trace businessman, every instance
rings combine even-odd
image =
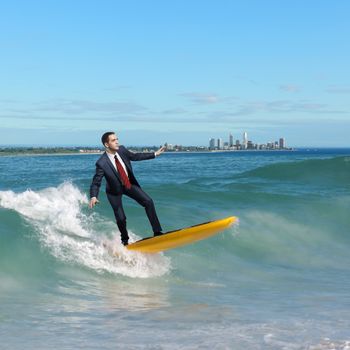
[[[152,159],[166,151],[164,146],[155,152],[141,153],[135,153],[130,151],[123,146],[119,144],[117,135],[113,132],[107,132],[102,135],[101,141],[105,148],[105,153],[96,161],[96,172],[93,178],[90,188],[90,201],[89,206],[91,210],[99,201],[98,196],[103,176],[106,180],[106,191],[107,197],[113,209],[115,217],[121,236],[121,242],[127,246],[129,237],[127,230],[126,218],[122,203],[122,196],[125,195],[133,199],[145,208],[146,213],[153,230],[154,236],[163,234],[161,226],[157,216],[153,201],[150,196],[144,192],[136,179],[132,170],[131,161],[138,161]]]

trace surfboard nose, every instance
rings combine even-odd
[[[231,216],[226,218],[228,226],[229,225],[231,225],[238,220],[238,218],[234,216]]]

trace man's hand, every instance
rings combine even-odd
[[[98,202],[99,204],[99,201],[96,197],[92,197],[90,200],[89,204],[89,208],[92,209]]]
[[[167,147],[163,146],[155,152],[155,155],[158,156],[166,150],[166,148]]]

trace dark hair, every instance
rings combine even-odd
[[[102,143],[104,147],[106,142],[107,144],[109,140],[109,136],[115,134],[115,132],[106,132],[102,135],[101,140]]]

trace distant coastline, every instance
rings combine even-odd
[[[0,156],[41,156],[54,155],[58,156],[69,155],[94,155],[103,154],[104,150],[95,148],[73,147],[2,147],[0,150]],[[282,149],[276,149],[260,150],[256,149],[238,150],[210,150],[203,147],[197,147],[193,146],[188,148],[184,147],[180,150],[168,150],[165,152],[170,154],[199,153],[221,153],[230,152],[234,153],[249,152],[271,152],[292,151],[296,150],[294,148]],[[128,149],[135,152],[152,152],[156,151],[159,147],[154,146],[150,147],[134,147],[130,146]]]

